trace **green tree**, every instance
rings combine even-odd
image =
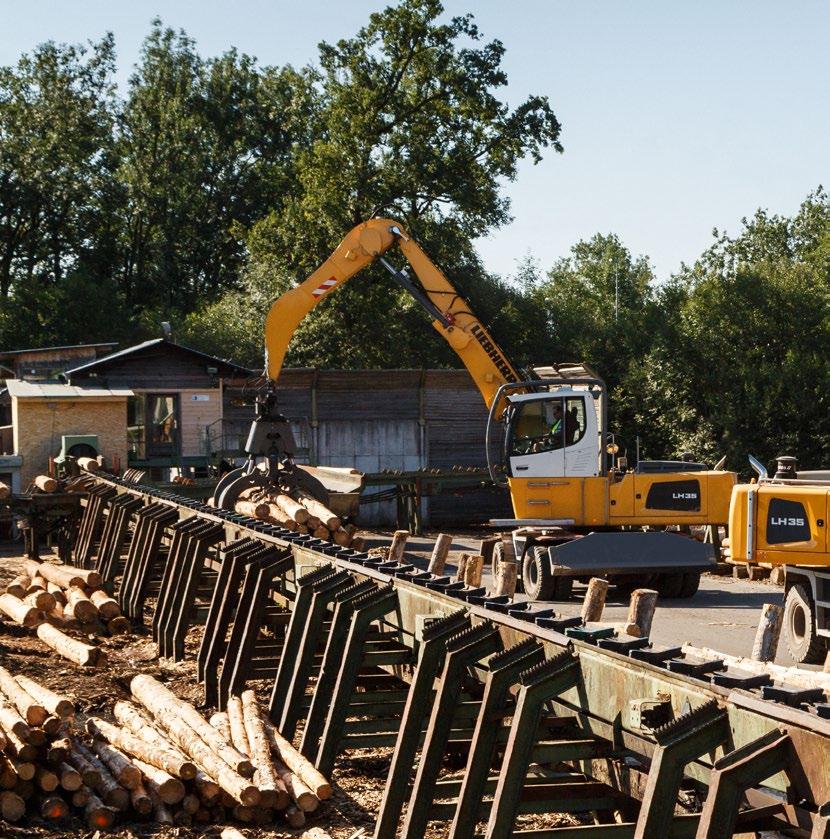
[[[631,450],[640,430],[637,424],[639,367],[650,348],[659,317],[654,294],[654,274],[646,256],[634,258],[617,236],[599,234],[587,241],[581,241],[572,247],[570,256],[557,261],[544,280],[535,284],[532,293],[547,317],[546,342],[541,345],[546,362],[577,361],[587,363],[605,380],[609,390],[609,424]]]
[[[492,323],[500,340],[499,317],[510,327],[521,296],[515,288],[486,273],[473,247],[472,240],[509,220],[509,205],[500,184],[515,177],[521,158],[539,159],[545,147],[559,148],[560,127],[545,97],[532,96],[512,110],[497,95],[507,80],[501,65],[504,49],[499,41],[484,43],[471,15],[442,20],[443,6],[436,0],[406,0],[372,16],[354,38],[320,46],[320,66],[307,72],[315,81],[310,139],[296,151],[295,163],[299,189],[252,229],[249,236],[248,288],[266,288],[275,296],[306,276],[325,258],[352,226],[375,214],[399,218],[456,285],[484,321]],[[289,363],[352,367],[456,365],[458,360],[440,341],[423,338],[429,327],[418,306],[376,265],[323,302],[299,330],[289,355]],[[220,323],[240,308],[240,295],[232,292],[224,302],[190,318],[185,329],[194,336],[209,322]]]
[[[827,396],[830,380],[826,360],[830,352],[830,199],[821,188],[807,198],[796,215],[789,219],[759,210],[734,239],[715,230],[715,242],[694,265],[684,270],[665,290],[661,310],[673,310],[672,327],[658,334],[648,362],[651,373],[643,399],[653,418],[655,431],[678,449],[688,448],[713,460],[725,454],[733,468],[746,469],[746,454],[752,453],[768,462],[781,453],[797,454],[802,463],[816,467],[830,462],[830,415]]]
[[[232,50],[216,59],[203,60],[189,36],[164,27],[157,19],[143,47],[140,63],[132,77],[118,128],[119,179],[123,192],[120,280],[126,306],[155,330],[158,320],[178,317],[213,300],[223,291],[237,287],[244,253],[244,231],[270,208],[278,207],[292,184],[293,156],[307,130],[308,88],[304,75],[288,69],[259,69],[252,58]]]
[[[107,223],[103,213],[104,197],[111,192],[112,134],[115,107],[113,86],[114,52],[112,37],[86,48],[45,43],[20,59],[15,67],[0,67],[0,336],[7,343],[59,340],[65,332],[62,309],[81,275],[89,278],[93,288],[99,280],[104,282],[99,295],[85,302],[99,310],[114,303],[107,295],[106,268],[98,262],[98,246],[106,235]],[[96,324],[93,311],[88,319],[79,323],[76,333]]]

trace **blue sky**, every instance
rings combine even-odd
[[[444,0],[448,15],[472,11],[485,36],[501,38],[507,49],[505,64],[511,82],[503,96],[514,105],[530,93],[547,94],[563,126],[564,155],[550,153],[539,166],[523,165],[517,180],[505,187],[512,200],[513,223],[477,244],[489,269],[508,275],[529,251],[547,268],[579,239],[615,231],[635,254],[648,254],[662,279],[693,259],[711,242],[712,227],[737,232],[742,218],[761,206],[778,213],[792,214],[809,191],[821,183],[830,188],[830,4],[814,0],[786,3],[763,0],[632,0],[628,2],[537,0]],[[114,31],[119,55],[119,81],[125,81],[154,15],[194,36],[203,55],[214,55],[234,46],[268,64],[303,64],[316,59],[318,42],[351,35],[384,2],[349,0],[327,3],[238,0],[228,3],[189,0],[49,2],[0,0],[0,63],[9,64],[40,41],[80,42]]]

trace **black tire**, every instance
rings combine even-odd
[[[815,610],[812,599],[805,585],[796,582],[787,593],[784,608],[784,628],[786,644],[790,654],[794,661],[799,664],[821,663],[826,656],[827,648],[826,640],[816,635]]]
[[[572,591],[573,579],[569,577],[559,577],[552,574],[548,549],[542,545],[534,545],[526,552],[522,567],[522,579],[525,593],[531,601],[565,601],[570,599]]]
[[[658,596],[662,599],[675,599],[680,597],[685,575],[681,572],[674,572],[655,575],[653,588],[658,592]]]
[[[693,597],[699,589],[701,578],[701,571],[691,571],[683,574],[683,580],[678,597],[686,599]]]
[[[637,577],[622,576],[620,577],[612,577],[611,582],[615,585],[616,596],[622,599],[629,598],[634,590],[639,587],[642,587]]]

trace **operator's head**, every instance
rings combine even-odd
[[[562,410],[561,405],[559,401],[555,402],[553,406],[553,410],[557,415],[561,415]]]

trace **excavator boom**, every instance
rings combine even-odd
[[[353,228],[323,264],[303,283],[283,294],[272,306],[267,316],[265,327],[266,369],[269,380],[276,381],[279,376],[291,337],[302,320],[321,300],[377,259],[381,260],[390,272],[424,307],[433,319],[433,325],[459,356],[475,382],[489,409],[503,384],[521,381],[519,375],[504,353],[455,288],[399,223],[390,219],[374,218]],[[384,258],[384,254],[396,243],[421,282],[416,284],[405,272],[395,270]]]

